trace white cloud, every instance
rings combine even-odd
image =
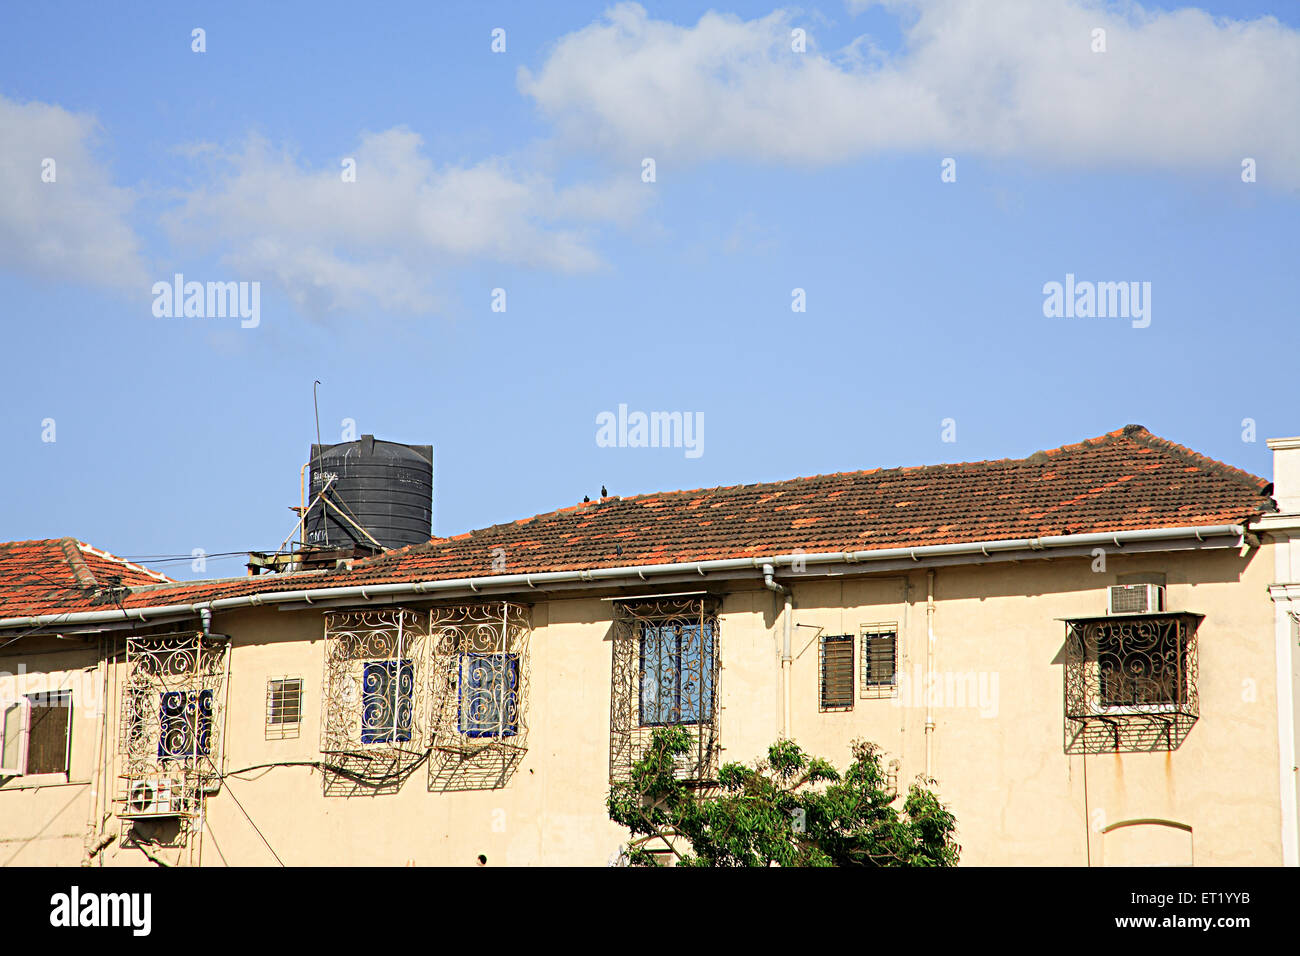
[[[1195,9],[1161,12],[1084,0],[1003,0],[988,4],[962,0],[890,0],[883,5],[899,15],[904,40],[897,52],[882,54],[862,38],[835,54],[818,53],[812,35],[806,54],[790,51],[791,14],[782,10],[752,21],[709,12],[692,27],[654,20],[636,3],[619,3],[598,22],[560,39],[536,74],[521,68],[518,87],[565,133],[581,143],[596,143],[626,161],[645,155],[682,161],[721,158],[806,164],[836,163],[879,151],[924,149],[945,154],[1009,155],[1087,165],[1137,165],[1157,169],[1213,168],[1235,178],[1244,156],[1258,159],[1261,181],[1300,186],[1300,33],[1269,17],[1247,22],[1217,19]],[[1106,53],[1091,50],[1093,28],[1106,29]]]
[[[141,259],[139,239],[127,221],[136,198],[130,190],[114,186],[105,167],[93,156],[92,147],[98,126],[89,115],[72,113],[56,105],[35,102],[20,104],[0,95],[0,260],[6,267],[51,280],[65,280],[109,286],[142,294],[148,291],[147,272]],[[52,173],[52,183],[41,178]]]
[[[587,234],[594,224],[624,219],[638,208],[631,183],[558,188],[546,177],[516,173],[504,161],[490,160],[470,166],[436,166],[421,150],[421,137],[406,129],[363,135],[355,151],[356,181],[343,182],[341,165],[312,171],[293,156],[254,138],[238,153],[217,159],[223,167],[210,184],[192,192],[166,220],[173,236],[183,243],[213,242],[231,265],[248,278],[274,279],[299,304],[311,312],[356,307],[372,301],[391,309],[419,313],[438,311],[438,276],[459,262],[481,259],[570,272],[595,269],[602,263]]]

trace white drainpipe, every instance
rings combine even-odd
[[[927,641],[926,674],[922,690],[926,698],[926,712],[924,729],[925,737],[925,775],[927,779],[931,778],[933,741],[935,725],[931,690],[934,682],[934,662],[936,646],[936,638],[934,628],[934,618],[936,607],[934,600],[934,592],[935,570],[927,570],[927,603],[926,607],[927,627]]]
[[[792,614],[792,590],[776,582],[774,578],[774,568],[772,564],[764,564],[762,568],[764,578],[763,583],[766,588],[782,595],[784,600],[783,619],[783,638],[781,664],[782,717],[780,735],[784,739],[789,737],[791,717]]]

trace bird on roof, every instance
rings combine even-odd
[[[589,503],[590,501],[590,497],[586,495],[584,495],[583,503]]]
[[[602,498],[608,496],[608,492],[605,486],[602,484],[601,493]]]

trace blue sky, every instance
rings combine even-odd
[[[764,4],[408,3],[373,10],[352,4],[11,5],[0,12],[0,252],[5,354],[0,539],[75,536],[126,557],[273,549],[292,531],[300,467],[315,436],[311,382],[319,378],[322,438],[336,442],[348,418],[362,434],[435,446],[435,533],[448,535],[573,504],[606,485],[614,495],[762,481],[833,471],[1026,455],[1133,423],[1264,476],[1272,472],[1264,438],[1300,432],[1293,382],[1268,362],[1296,346],[1295,250],[1300,246],[1300,9],[1289,3],[1124,4],[1060,0],[979,5],[943,0],[835,3],[787,8]],[[1046,318],[1043,286],[1070,273],[1082,280],[1151,283],[1150,327],[1136,329],[1127,318]],[[155,317],[152,285],[181,272],[189,281],[260,282],[260,319]],[[598,447],[596,415],[619,408],[703,414],[704,449]],[[204,576],[242,573],[237,559],[209,559]],[[176,577],[196,576],[187,563],[153,563]],[[956,182],[941,182],[943,159],[956,160]],[[56,181],[41,182],[43,159],[56,160]],[[807,312],[791,311],[793,289],[805,290]],[[357,159],[356,183],[340,176],[346,157]],[[1245,157],[1256,160],[1257,181],[1241,181]],[[506,290],[506,312],[491,310],[493,289]],[[491,51],[493,29],[505,30],[506,52]],[[806,31],[806,51],[791,50],[792,30]],[[203,28],[206,51],[192,51],[192,29]],[[1243,419],[1255,421],[1257,442],[1243,441]]]

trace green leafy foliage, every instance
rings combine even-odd
[[[954,840],[955,819],[922,780],[910,786],[899,813],[896,795],[881,766],[880,749],[867,741],[853,741],[851,764],[842,775],[826,760],[805,754],[792,740],[780,740],[769,748],[767,758],[752,768],[731,762],[720,769],[716,786],[704,791],[689,787],[674,774],[674,758],[691,750],[691,736],[682,728],[657,728],[644,755],[634,766],[630,781],[613,785],[606,802],[611,819],[632,831],[626,857],[630,865],[659,866],[656,850],[668,850],[678,866],[954,866],[960,850]]]

